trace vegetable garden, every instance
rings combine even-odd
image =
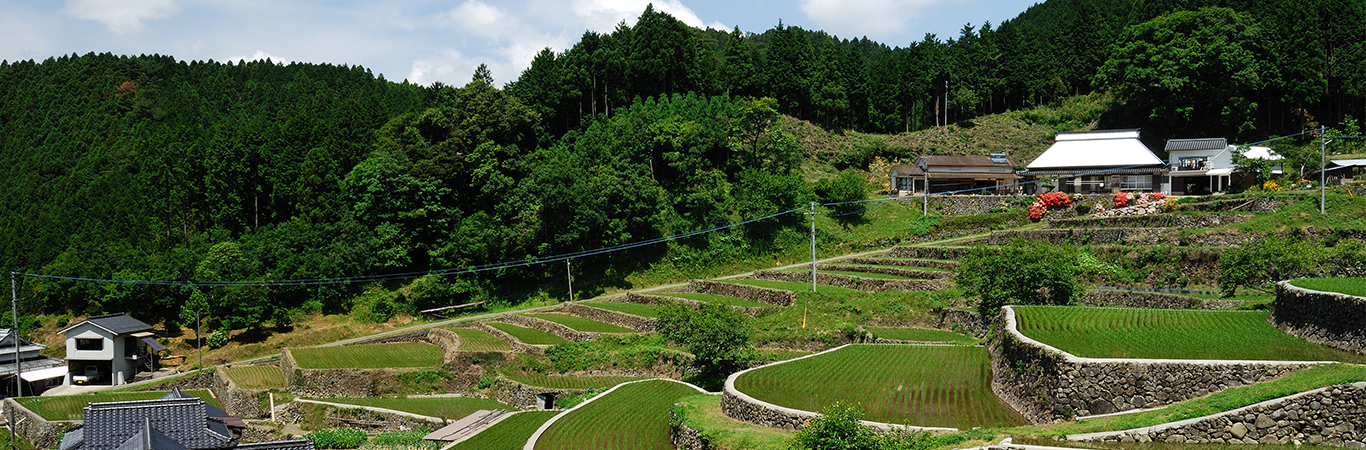
[[[626,449],[633,450],[674,450],[669,435],[668,415],[671,407],[679,398],[700,393],[696,389],[678,382],[663,380],[653,380],[624,385],[609,393],[561,417],[542,434],[535,444],[537,450],[583,449],[602,450]]]
[[[866,420],[888,423],[959,428],[1015,426],[1026,424],[1025,420],[992,393],[990,359],[985,349],[978,347],[953,346],[852,345],[839,350],[754,370],[739,376],[735,383],[737,389],[757,399],[785,407],[816,412],[838,401],[858,405],[864,410]]]
[[[1106,358],[1148,358],[1238,360],[1331,361],[1366,362],[1366,355],[1357,355],[1306,341],[1282,332],[1267,322],[1270,311],[1184,310],[1109,308],[1066,306],[1015,306],[1020,332],[1034,339],[1081,357]]]

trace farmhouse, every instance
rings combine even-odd
[[[924,193],[928,185],[929,193],[964,191],[979,189],[971,193],[998,193],[1021,178],[1014,173],[1014,166],[1004,153],[996,153],[988,157],[980,156],[958,156],[928,155],[919,157],[913,165],[897,165],[892,167],[890,174],[892,188],[899,193]]]
[[[1130,191],[1169,191],[1163,183],[1167,169],[1166,165],[1139,140],[1139,129],[1057,133],[1054,144],[1031,163],[1021,175],[1028,180],[1052,180],[1056,190],[1068,193],[1096,193]]]
[[[79,428],[66,431],[59,446],[59,450],[121,450],[240,449],[263,450],[313,450],[312,441],[306,439],[248,444],[238,444],[241,431],[246,425],[239,419],[226,417],[226,413],[198,398],[182,394],[178,389],[156,400],[145,400],[91,403],[84,408],[84,421]]]
[[[1247,179],[1235,173],[1234,154],[1240,152],[1243,157],[1270,160],[1279,160],[1283,158],[1267,147],[1251,147],[1244,149],[1228,144],[1225,138],[1195,138],[1193,139],[1172,139],[1167,142],[1165,149],[1169,156],[1171,187],[1171,193],[1178,195],[1198,195],[1225,191],[1235,183],[1248,183]],[[1278,163],[1273,170],[1273,174],[1281,174],[1281,167]]]
[[[130,382],[137,373],[156,371],[158,353],[167,349],[154,339],[151,326],[125,314],[119,313],[91,317],[58,332],[66,336],[67,360],[69,369],[66,384],[94,384],[115,385]]]
[[[0,329],[0,386],[0,392],[7,396],[37,395],[53,384],[60,384],[67,372],[62,360],[43,356],[38,353],[48,347],[44,345],[31,343],[19,336],[10,329]],[[25,388],[23,394],[15,392],[15,360],[16,350],[19,356],[22,384]],[[19,343],[16,348],[16,338]]]

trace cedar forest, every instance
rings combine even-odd
[[[588,32],[565,53],[543,50],[517,79],[498,89],[482,67],[464,87],[390,82],[361,67],[301,63],[177,61],[173,56],[89,54],[0,64],[0,143],[0,267],[8,271],[100,279],[248,281],[384,276],[552,256],[700,230],[806,206],[807,202],[863,198],[864,189],[839,186],[853,177],[812,182],[798,168],[813,155],[774,123],[786,115],[834,132],[907,133],[1099,91],[1117,99],[1097,124],[1103,128],[1143,128],[1144,138],[1223,136],[1244,142],[1347,122],[1366,113],[1366,3],[1354,0],[1272,1],[1188,1],[1048,0],[999,25],[966,26],[950,40],[932,36],[902,47],[781,25],[759,34],[694,28],[648,7],[633,26],[622,24],[609,34]],[[344,312],[364,302],[375,317],[469,301],[514,302],[552,283],[562,293],[564,266],[551,264],[377,283],[277,286],[189,286],[181,284],[108,284],[26,277],[20,283],[23,314],[127,312],[150,322],[192,323],[197,310],[229,329],[252,330],[299,312]],[[574,260],[581,294],[623,285],[626,275],[656,265],[691,267],[806,245],[803,216],[787,215],[711,234]],[[866,170],[870,157],[908,160],[916,155],[887,148],[856,158],[825,155],[836,168]]]

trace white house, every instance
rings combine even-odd
[[[51,385],[60,384],[67,372],[62,360],[43,356],[39,352],[48,347],[33,343],[16,335],[11,329],[0,329],[0,391],[6,396],[17,396],[15,389],[15,369],[16,351],[19,359],[20,376],[23,381],[24,395],[38,395]]]
[[[66,335],[66,357],[69,369],[66,384],[102,384],[115,385],[129,383],[138,372],[156,370],[156,353],[166,349],[153,338],[152,326],[121,313],[90,317],[58,332]]]
[[[1173,139],[1168,141],[1165,148],[1169,156],[1170,169],[1169,174],[1172,180],[1172,193],[1178,195],[1188,195],[1207,194],[1225,191],[1236,182],[1247,183],[1233,173],[1236,169],[1233,159],[1234,154],[1241,151],[1244,157],[1276,161],[1284,158],[1267,147],[1252,146],[1241,150],[1236,146],[1228,145],[1225,138],[1196,138],[1192,139]],[[1273,169],[1273,174],[1282,174],[1282,168],[1278,163]]]
[[[1057,190],[1068,193],[1100,193],[1126,191],[1167,191],[1165,184],[1166,165],[1139,140],[1139,129],[1058,133],[1052,146],[1027,166],[1022,176],[1030,180],[1050,180]]]

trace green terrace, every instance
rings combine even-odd
[[[69,396],[53,396],[23,397],[15,399],[19,404],[47,420],[62,421],[83,420],[84,408],[91,402],[106,402],[159,399],[169,393],[164,391],[145,391],[143,392],[123,392],[113,393],[103,392]],[[197,397],[216,407],[222,408],[222,404],[206,389],[191,389],[182,391],[186,395]]]
[[[672,297],[730,306],[751,307],[775,307],[775,305],[761,302],[713,294],[693,292],[670,292],[659,294],[660,296]],[[736,282],[739,280],[727,280],[727,282]]]
[[[287,387],[287,383],[279,367],[274,365],[262,365],[260,366],[241,366],[221,368],[225,375],[238,387],[244,389],[281,389]]]
[[[939,342],[969,344],[974,345],[982,341],[960,333],[945,330],[914,328],[893,328],[869,327],[869,331],[879,338],[895,340],[925,342]]]
[[[489,325],[512,336],[523,343],[531,345],[557,345],[569,342],[562,337],[543,331],[500,322],[488,322]]]
[[[582,304],[585,306],[640,316],[654,318],[658,317],[659,305],[638,303],[626,302],[598,301],[592,301]]]
[[[1340,361],[1358,363],[1366,362],[1366,355],[1360,355],[1309,342],[1282,332],[1267,322],[1269,311],[1189,310],[1110,308],[1067,306],[1015,306],[1019,332],[1029,337],[1080,357],[1106,358],[1182,359],[1305,361]]]
[[[440,364],[443,359],[443,350],[439,347],[426,343],[395,343],[390,344],[355,345],[345,346],[291,348],[290,351],[299,367],[305,369],[366,368],[393,368],[430,367]]]
[[[1290,280],[1290,284],[1302,288],[1326,292],[1333,292],[1362,297],[1366,297],[1366,278],[1304,278],[1302,279]]]
[[[561,411],[523,411],[501,420],[492,426],[467,439],[456,444],[451,450],[522,450],[526,443],[538,428],[553,417],[561,413]]]
[[[459,340],[457,351],[485,352],[510,351],[511,345],[486,332],[475,328],[452,328],[449,330],[456,334]]]
[[[562,416],[543,433],[534,445],[536,450],[587,449],[616,450],[675,450],[669,435],[669,412],[673,404],[682,397],[699,394],[696,389],[674,381],[657,380],[639,382],[621,386]]]
[[[552,313],[542,313],[540,314],[523,314],[524,316],[536,318],[552,322],[566,326],[577,331],[585,332],[606,333],[634,333],[635,331],[630,329],[612,324],[566,314]]]

